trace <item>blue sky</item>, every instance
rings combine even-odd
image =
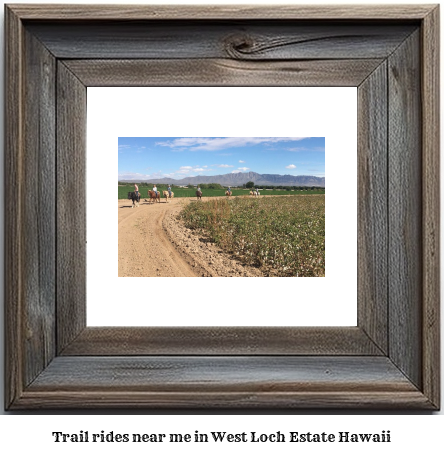
[[[260,137],[247,138],[237,137],[201,137],[197,138],[177,137],[160,138],[148,137],[120,137],[118,145],[118,180],[137,179],[142,180],[167,177],[181,179],[190,176],[207,176],[237,172],[254,172],[265,174],[311,175],[325,178],[325,138],[321,137],[308,138]]]

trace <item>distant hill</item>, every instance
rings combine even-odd
[[[211,176],[201,176],[187,177],[180,180],[168,178],[149,180],[143,179],[142,182],[146,182],[160,184],[185,185],[190,184],[196,185],[201,184],[217,183],[223,186],[241,186],[251,180],[256,185],[261,187],[268,186],[287,186],[308,186],[325,187],[325,178],[313,176],[300,176],[269,174],[260,174],[253,172],[244,173],[240,172]],[[120,180],[120,182],[141,182],[141,179],[134,180]]]

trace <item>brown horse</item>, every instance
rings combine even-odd
[[[200,191],[196,191],[196,196],[198,200],[201,200],[202,198],[202,192]]]
[[[149,202],[149,203],[153,202],[153,203],[157,200],[160,204],[160,192],[157,193],[151,190],[148,190],[148,194],[150,199]]]
[[[225,194],[226,196],[230,197],[232,194],[232,192],[226,191]]]

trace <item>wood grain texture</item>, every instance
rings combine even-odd
[[[438,12],[436,6],[278,7],[129,7],[62,5],[16,5],[6,8],[6,61],[7,73],[6,118],[6,319],[6,407],[11,409],[100,407],[347,408],[439,408],[439,362],[438,155]],[[358,227],[361,240],[359,266],[365,290],[360,293],[359,328],[268,328],[267,340],[260,328],[155,328],[85,328],[85,168],[86,82],[135,84],[162,80],[169,72],[175,85],[188,85],[198,69],[205,84],[255,85],[255,77],[265,85],[317,85],[335,78],[344,85],[359,81],[360,125],[360,213],[371,224]],[[111,63],[104,60],[125,51],[118,25],[127,20],[136,28],[127,36],[129,51],[154,58],[159,62],[133,61],[127,53]],[[388,238],[384,240],[384,134],[387,134]],[[51,160],[56,162],[58,198],[51,203],[40,173],[51,181]],[[83,21],[82,33],[111,20],[106,27],[98,27],[94,40],[80,36],[77,50],[72,28]],[[57,97],[56,112],[57,149],[51,159],[51,116],[55,92]],[[51,264],[51,235],[56,220],[56,274],[39,270]],[[56,80],[50,45],[69,60],[58,63]],[[48,336],[57,317],[57,352],[53,360],[52,338]],[[388,275],[388,316],[384,312],[384,269]],[[387,94],[388,131],[384,133],[382,101]],[[57,308],[51,311],[51,277],[56,285]],[[37,202],[36,208],[28,200],[28,183]],[[92,62],[77,61],[79,56],[96,55]],[[189,55],[200,57],[181,61],[165,61]],[[48,43],[35,34],[37,29],[47,34]],[[59,38],[49,32],[60,26],[63,30]],[[383,256],[386,245],[390,254],[386,265]],[[410,32],[421,24],[421,32]]]
[[[422,20],[436,5],[374,5],[289,5],[267,6],[241,5],[210,5],[204,6],[152,5],[148,6],[138,5],[87,5],[39,5],[11,4],[7,6],[19,17],[24,20],[62,20],[66,21],[79,20],[185,20],[217,20],[270,19],[286,20],[291,19],[318,20]]]
[[[14,404],[14,410],[47,408],[52,409],[144,409],[148,408],[176,410],[187,409],[195,409],[206,410],[223,409],[236,412],[240,409],[247,413],[253,410],[257,413],[269,413],[270,409],[279,409],[287,414],[290,409],[318,409],[322,410],[335,409],[358,409],[362,412],[366,410],[434,410],[422,393],[415,391],[401,392],[397,390],[370,392],[354,392],[353,385],[345,384],[341,391],[328,391],[312,392],[304,391],[271,393],[266,391],[240,392],[214,392],[172,393],[133,391],[119,392],[98,390],[94,391],[80,391],[58,392],[55,388],[51,391],[42,390],[25,392],[20,401]]]
[[[228,58],[232,60],[334,59],[387,58],[418,26],[411,24],[385,25],[381,23],[376,27],[370,24],[326,24],[299,22],[247,21],[214,21],[178,21],[151,22],[130,23],[125,22],[113,23],[104,22],[61,23],[30,23],[27,28],[58,58],[97,59],[163,59]]]
[[[6,9],[5,16],[5,125],[6,132],[5,139],[5,193],[4,197],[5,209],[5,238],[5,373],[5,408],[9,407],[21,394],[23,390],[23,339],[22,326],[23,320],[22,265],[22,191],[23,119],[22,111],[23,93],[21,66],[23,27],[16,16]]]
[[[439,190],[440,148],[439,128],[440,120],[439,108],[440,102],[440,84],[439,61],[440,42],[439,37],[439,5],[423,20],[421,42],[424,59],[422,69],[422,79],[423,83],[421,92],[423,113],[422,122],[423,135],[422,140],[422,172],[423,222],[422,226],[423,234],[423,280],[424,284],[423,293],[423,321],[422,325],[424,350],[423,357],[424,372],[423,377],[423,389],[433,403],[439,406],[440,402],[440,334],[439,330],[440,314],[440,198]]]
[[[413,383],[420,387],[422,383],[422,317],[421,313],[423,285],[422,280],[422,214],[421,99],[419,47],[420,35],[418,30],[388,59],[389,135],[389,190],[388,194],[389,252],[389,356]]]
[[[45,406],[60,407],[74,406],[79,407],[153,407],[198,408],[219,407],[231,408],[262,407],[304,407],[317,408],[334,407],[338,408],[373,407],[397,408],[401,407],[430,408],[428,401],[399,371],[386,357],[220,357],[176,357],[58,357],[28,390],[16,407],[39,407],[43,402]]]
[[[59,61],[57,71],[57,331],[57,346],[59,352],[77,336],[86,325],[86,165],[86,87]]]
[[[34,37],[25,31],[24,61],[26,76],[24,86],[24,128],[22,189],[23,193],[22,243],[25,256],[23,260],[23,293],[24,305],[23,310],[25,319],[24,330],[24,352],[26,369],[24,380],[25,385],[30,384],[55,355],[55,328],[56,324],[55,313],[55,240],[56,236],[55,213],[56,184],[55,179],[56,120],[55,59]]]
[[[382,355],[376,344],[359,328],[355,327],[346,328],[336,327],[327,328],[265,327],[214,327],[210,328],[174,327],[143,327],[139,328],[125,327],[87,327],[60,355],[65,356],[93,356],[118,355],[122,356],[149,355],[289,355]]]
[[[383,357],[301,357],[286,356],[273,358],[257,356],[233,357],[194,356],[180,357],[170,356],[140,357],[136,356],[126,358],[109,356],[103,357],[75,357],[57,357],[47,370],[40,375],[33,385],[33,391],[56,387],[60,390],[71,391],[81,388],[89,389],[100,388],[115,390],[124,387],[130,387],[134,390],[175,392],[182,391],[210,391],[227,389],[227,384],[231,384],[230,392],[254,390],[261,391],[272,390],[290,391],[295,389],[295,384],[306,385],[306,389],[312,391],[339,390],[346,384],[354,384],[356,391],[387,391],[391,390],[408,391],[416,390],[411,384],[387,358]],[[104,371],[109,375],[100,375]],[[112,382],[108,383],[111,375]]]
[[[358,325],[380,348],[384,354],[388,353],[387,327],[388,319],[387,281],[389,276],[388,265],[388,216],[387,201],[388,184],[387,180],[388,154],[387,144],[388,138],[387,123],[388,119],[387,88],[387,65],[385,60],[364,82],[358,89]]]
[[[298,61],[235,61],[227,59],[194,59],[160,60],[64,60],[65,65],[87,86],[203,86],[357,86],[381,63],[381,59],[322,60]]]

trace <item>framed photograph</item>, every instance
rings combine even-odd
[[[38,5],[7,5],[5,10],[6,98],[5,191],[6,309],[6,409],[103,408],[167,408],[244,409],[253,408],[440,409],[439,211],[439,9],[438,5],[366,6],[291,6],[265,7],[239,6],[150,6]],[[271,89],[320,88],[355,88],[357,101],[356,190],[348,200],[356,214],[356,259],[344,269],[345,285],[324,299],[331,308],[339,305],[355,281],[356,325],[298,325],[291,312],[278,324],[213,323],[180,325],[171,311],[165,322],[113,325],[87,324],[87,309],[101,299],[102,313],[117,305],[123,316],[127,310],[125,302],[114,302],[101,285],[93,286],[101,265],[89,262],[87,227],[92,227],[89,210],[109,196],[115,213],[115,193],[105,195],[88,182],[87,147],[92,136],[89,110],[96,87],[116,90],[141,87],[149,90],[215,88],[258,90],[261,98]],[[225,121],[219,120],[215,132],[178,131],[177,124],[145,134],[171,148],[173,138],[208,135],[207,140],[228,136],[259,138],[257,132],[223,132]],[[275,131],[266,137],[318,136],[312,133]],[[168,301],[168,286],[164,298],[147,302],[154,312]],[[238,106],[233,106],[232,124],[243,125]],[[265,111],[263,125],[273,124],[272,112]],[[118,280],[118,270],[106,276],[109,283]],[[326,199],[327,224],[329,186],[327,169]],[[291,306],[295,296],[286,293],[287,306]],[[326,258],[334,265],[341,253]],[[234,299],[233,313],[243,306]],[[246,288],[258,278],[247,277]],[[271,304],[270,317],[278,310]]]
[[[88,87],[87,92],[87,188],[98,188],[107,197],[87,206],[87,326],[287,326],[289,317],[297,326],[357,326],[357,285],[355,264],[357,255],[357,88],[348,87]],[[127,195],[136,189],[142,197],[133,205]],[[147,133],[170,134],[174,131],[179,137],[145,137]],[[341,302],[332,307],[328,296],[341,294]],[[164,199],[168,183],[172,186],[173,198]],[[147,197],[154,187],[161,194],[158,199]],[[193,224],[202,217],[211,222],[201,227]],[[229,117],[236,105],[242,114]],[[325,169],[327,169],[328,191],[325,196]],[[201,200],[196,198],[197,184],[201,190]],[[233,195],[227,197],[228,183]],[[254,183],[254,192],[246,187]],[[340,205],[346,200],[347,211]]]

